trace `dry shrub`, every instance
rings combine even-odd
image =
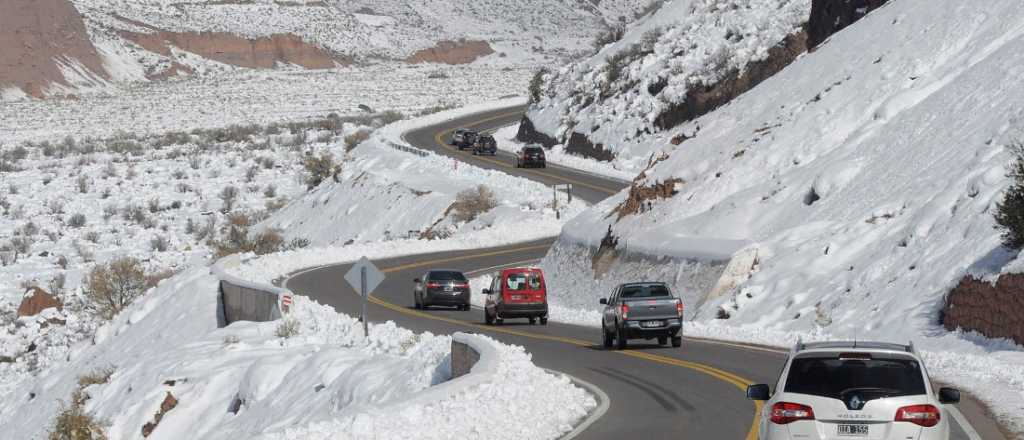
[[[86,411],[84,407],[87,396],[80,390],[76,390],[72,395],[70,404],[61,402],[59,411],[48,435],[48,440],[106,440],[107,436],[100,421]]]
[[[127,257],[114,260],[105,265],[98,265],[94,267],[87,278],[85,294],[92,310],[104,319],[111,319],[145,292],[149,286],[146,274],[140,262],[136,258]]]
[[[91,385],[103,384],[107,384],[115,371],[114,367],[107,367],[98,369],[86,374],[79,376],[78,381],[78,385],[81,390]]]
[[[319,157],[311,155],[306,157],[303,164],[307,174],[306,183],[309,190],[318,186],[330,176],[336,181],[341,170],[341,164],[336,164],[332,154],[328,152],[323,152]]]
[[[299,321],[293,318],[286,318],[279,324],[276,330],[276,335],[280,338],[288,338],[296,336],[300,333],[300,326]]]
[[[494,195],[493,191],[484,185],[480,185],[475,188],[465,190],[458,193],[456,199],[451,208],[452,210],[453,219],[458,222],[469,222],[475,219],[480,215],[496,207],[498,203]]]
[[[350,151],[363,142],[369,139],[371,132],[368,130],[359,130],[346,136],[343,141],[345,145],[346,151]]]

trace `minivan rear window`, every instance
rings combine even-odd
[[[845,400],[855,393],[861,394],[863,400],[870,400],[887,397],[921,395],[926,393],[923,373],[918,362],[911,359],[840,359],[836,357],[808,357],[793,359],[786,382],[785,392],[811,395]]]
[[[672,295],[666,286],[660,285],[638,285],[636,286],[627,286],[623,287],[620,295],[623,298],[638,298],[661,297],[667,297]]]
[[[454,271],[431,271],[429,274],[429,279],[433,281],[466,281],[465,277],[462,273]]]
[[[540,274],[536,272],[520,272],[509,274],[506,279],[506,288],[510,290],[538,290],[542,288],[542,282]]]

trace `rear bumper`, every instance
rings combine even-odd
[[[681,334],[682,324],[681,319],[675,318],[664,319],[666,325],[659,327],[642,327],[639,320],[635,321],[631,320],[624,322],[624,330],[628,338],[635,339],[649,339],[664,336],[669,336],[673,337]]]
[[[543,317],[548,315],[548,307],[546,303],[538,304],[508,304],[506,303],[497,308],[498,316],[502,318],[520,318]]]
[[[424,295],[424,302],[429,305],[452,305],[450,306],[467,305],[470,303],[470,295],[468,291],[463,292],[459,292],[455,294],[442,292],[426,292]]]

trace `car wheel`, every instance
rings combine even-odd
[[[485,316],[485,324],[488,325],[492,325],[494,324],[494,320],[493,316],[485,310],[484,312]]]
[[[503,325],[504,321],[504,319],[499,317],[495,317],[494,319],[495,325]]]
[[[671,342],[673,347],[677,348],[681,347],[682,343],[682,337],[680,336],[673,336]]]
[[[620,327],[616,327],[615,340],[616,338],[616,348],[620,350],[626,349],[628,344],[625,333]]]
[[[606,330],[602,324],[603,344],[604,348],[609,349],[613,348],[614,339],[614,335]]]
[[[657,338],[659,346],[660,345],[666,345],[668,342],[668,337],[666,336],[660,336]]]
[[[540,318],[540,324],[543,325],[547,325],[548,321],[548,318],[545,316]]]
[[[529,324],[531,325],[535,325],[537,320],[536,318],[532,317],[530,317],[529,320]]]

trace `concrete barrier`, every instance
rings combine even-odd
[[[242,262],[238,255],[233,255],[221,259],[212,266],[211,273],[220,280],[218,307],[218,321],[223,327],[237,321],[267,322],[281,319],[283,314],[287,313],[292,300],[292,294],[289,290],[266,284],[256,283],[233,276],[227,272],[227,268],[236,267]]]

